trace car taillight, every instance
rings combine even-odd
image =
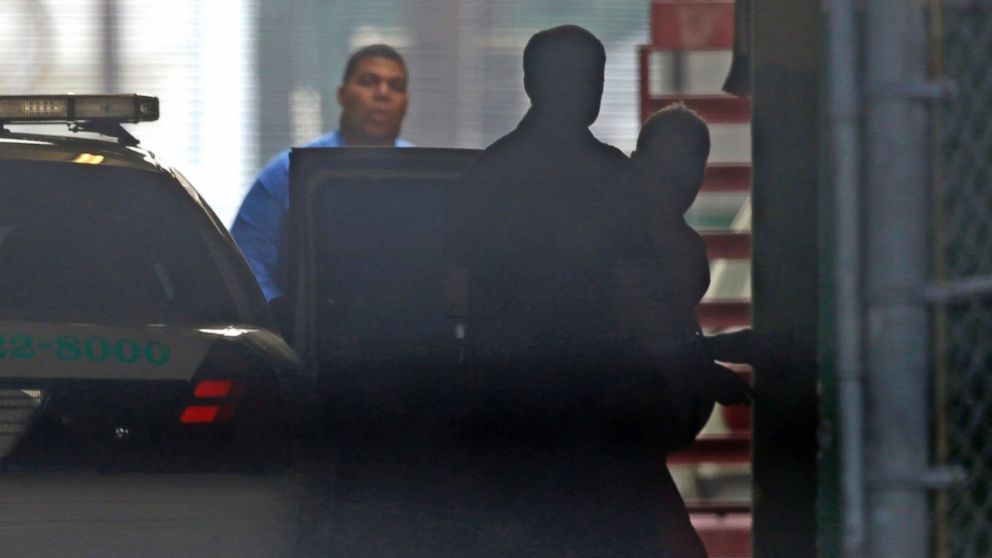
[[[221,398],[226,397],[230,394],[233,384],[233,380],[200,380],[197,384],[194,390],[194,396],[198,398]]]
[[[180,421],[185,424],[202,424],[222,422],[226,422],[233,416],[234,410],[234,405],[187,405],[180,418]]]
[[[193,391],[194,400],[185,406],[180,416],[180,422],[184,424],[203,424],[227,422],[233,417],[235,409],[234,402],[230,400],[237,394],[237,385],[234,381],[227,379],[205,379],[197,381]]]

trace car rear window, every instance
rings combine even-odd
[[[192,323],[241,321],[229,288],[207,242],[222,242],[210,236],[207,219],[170,176],[134,169],[68,163],[0,160],[0,317],[6,319],[77,321],[103,323]]]

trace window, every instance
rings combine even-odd
[[[233,322],[241,321],[227,283],[207,246],[206,219],[196,215],[197,209],[172,179],[144,171],[56,163],[4,161],[0,181],[0,311],[8,319],[75,321],[119,324]]]

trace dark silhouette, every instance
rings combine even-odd
[[[662,294],[666,320],[655,329],[659,337],[683,342],[696,336],[710,363],[704,368],[697,369],[700,389],[719,403],[728,405],[749,403],[752,396],[749,386],[733,372],[710,361],[714,359],[729,362],[753,364],[762,359],[757,354],[762,346],[757,335],[751,330],[702,338],[695,308],[702,299],[710,284],[709,262],[703,238],[684,221],[684,216],[695,200],[702,186],[711,143],[708,129],[704,121],[680,102],[661,109],[646,120],[638,137],[637,150],[631,155],[640,179],[648,194],[653,237],[662,267],[662,276],[667,285]]]
[[[705,245],[701,236],[685,222],[684,215],[693,203],[702,186],[710,147],[710,137],[706,123],[695,113],[679,103],[661,109],[646,120],[638,137],[637,149],[632,155],[640,180],[648,194],[654,241],[663,268],[662,275],[668,286],[662,293],[668,321],[656,327],[663,338],[684,339],[696,335],[709,360],[749,364],[766,371],[782,369],[787,361],[788,335],[758,333],[750,329],[703,337],[694,310],[710,285],[709,264]],[[712,363],[704,373],[703,389],[720,404],[747,404],[754,394],[739,377],[723,367]]]
[[[693,310],[710,286],[709,263],[703,238],[686,223],[683,216],[693,203],[702,185],[706,163],[710,149],[710,136],[706,125],[700,118],[680,104],[674,104],[653,114],[643,125],[637,141],[637,149],[631,156],[648,196],[654,243],[660,255],[668,287],[665,291],[669,308],[669,335],[672,339],[685,338],[698,332],[699,326]]]
[[[648,201],[630,162],[619,150],[598,141],[588,129],[598,116],[606,54],[600,41],[582,27],[562,26],[534,34],[524,52],[525,89],[533,104],[517,128],[488,148],[450,201],[448,296],[450,314],[464,326],[466,361],[458,387],[462,411],[456,422],[452,463],[459,463],[447,480],[457,486],[451,509],[461,508],[460,518],[471,518],[477,554],[488,556],[706,556],[664,463],[665,452],[689,445],[709,414],[713,402],[687,370],[708,369],[710,364],[691,326],[674,331],[670,326],[672,295],[663,295],[664,277],[649,224]]]
[[[642,195],[636,186],[629,160],[618,150],[597,140],[587,128],[598,116],[606,55],[600,42],[581,28],[567,26],[537,33],[528,44],[524,54],[525,88],[533,103],[516,130],[492,144],[468,174],[452,218],[456,220],[450,253],[458,268],[453,279],[452,315],[472,315],[470,337],[476,357],[549,355],[587,358],[596,352],[611,351],[610,342],[616,342],[609,304],[611,264],[618,261],[650,258],[654,255]],[[471,290],[467,288],[465,272],[471,272]]]

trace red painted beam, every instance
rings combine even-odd
[[[734,0],[695,0],[691,2],[667,1],[656,1],[651,4],[650,15],[651,43],[656,49],[673,50],[729,50],[733,48],[734,28]]]
[[[706,245],[707,253],[709,260],[721,258],[728,259],[749,259],[751,256],[751,235],[747,232],[702,232],[701,235]]]
[[[749,163],[714,163],[707,166],[702,188],[702,192],[749,192],[751,188],[751,167]]]
[[[749,326],[751,322],[751,303],[746,300],[717,300],[701,302],[696,308],[697,317],[702,327],[708,330],[722,330],[732,328]]]
[[[750,513],[734,513],[732,514],[691,514],[690,518],[694,527],[700,536],[709,556],[716,558],[748,558],[752,556],[751,550],[752,540],[752,519]]]
[[[738,97],[724,93],[704,94],[672,94],[652,96],[650,80],[650,61],[652,52],[656,50],[650,45],[638,45],[638,67],[640,114],[641,123],[658,110],[672,103],[681,101],[701,116],[708,123],[749,123],[751,119],[751,102],[749,97]]]
[[[750,445],[751,437],[750,432],[738,432],[719,435],[705,436],[698,437],[693,445],[686,449],[672,454],[667,459],[668,465],[679,464],[691,464],[703,462],[728,464],[735,463],[750,463]]]

